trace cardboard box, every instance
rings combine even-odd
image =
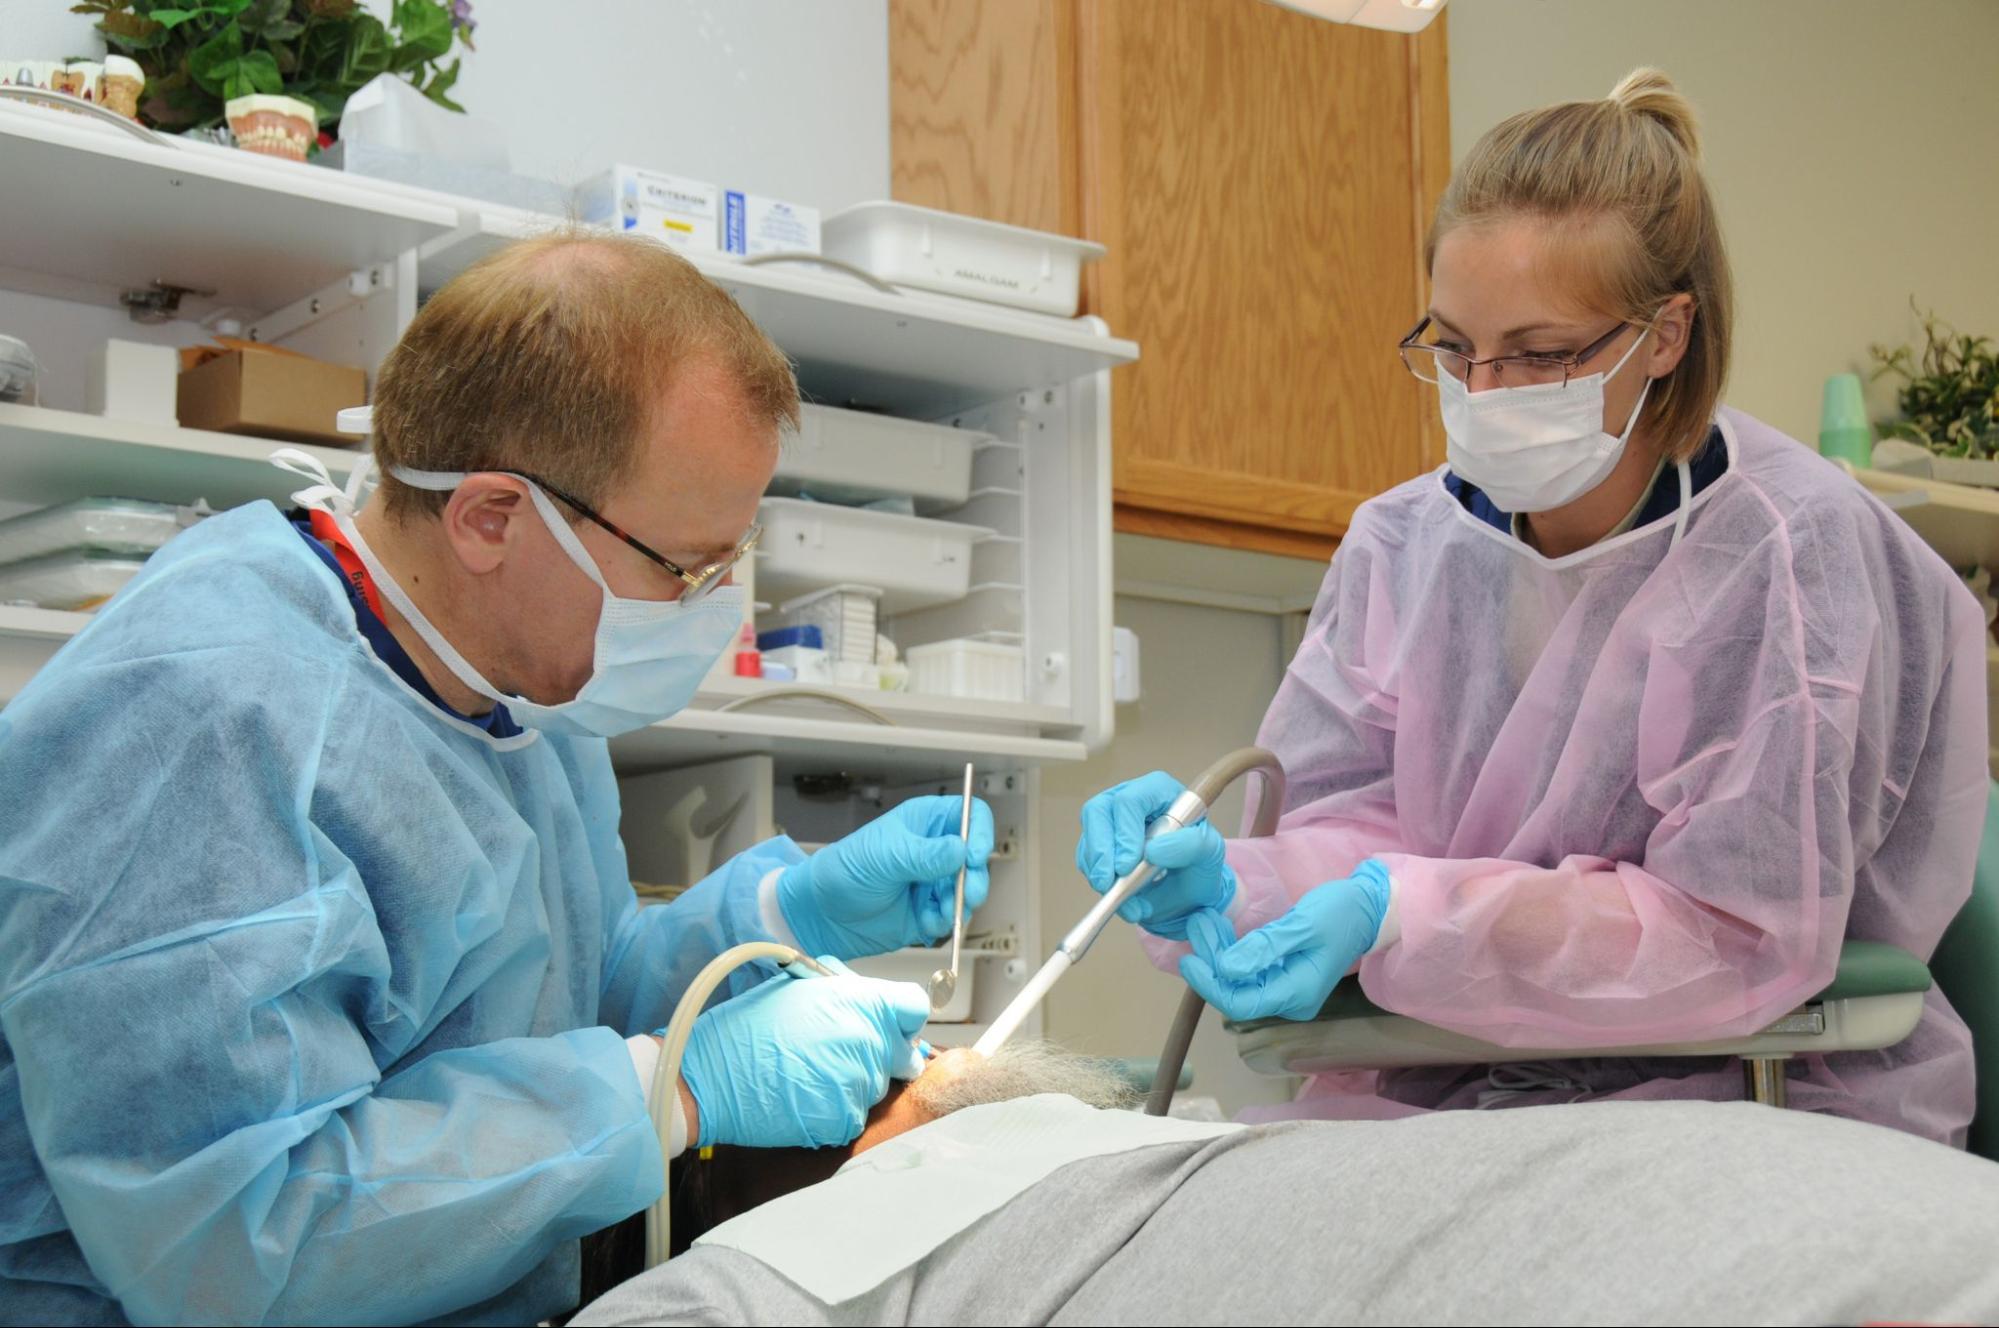
[[[366,404],[366,378],[362,369],[328,363],[282,349],[238,343],[236,347],[206,356],[212,347],[183,352],[183,369],[178,379],[177,414],[181,426],[350,447],[364,441],[336,430],[336,413],[342,409]]]
[[[712,253],[719,249],[720,192],[713,184],[620,164],[595,177],[578,190],[579,209],[584,222],[647,235],[683,250]]]
[[[723,245],[725,252],[745,256],[757,256],[774,253],[818,253],[820,249],[820,214],[816,208],[732,190],[724,194]]]

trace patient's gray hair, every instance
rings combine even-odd
[[[1048,1042],[1014,1040],[985,1060],[972,1062],[951,1076],[927,1076],[913,1081],[909,1090],[919,1107],[936,1117],[973,1107],[1047,1093],[1064,1094],[1096,1108],[1115,1109],[1131,1106],[1138,1096],[1126,1078],[1104,1060],[1074,1054]]]

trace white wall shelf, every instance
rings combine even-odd
[[[216,294],[187,301],[186,312],[229,307],[264,313],[283,307],[357,270],[388,261],[459,224],[459,213],[451,207],[386,191],[337,172],[192,142],[146,143],[75,114],[9,103],[0,105],[0,284],[60,298],[115,304],[121,289],[149,287],[156,279]]]
[[[1087,755],[1081,742],[1042,738],[1018,729],[980,732],[944,722],[951,714],[982,710],[990,722],[1020,717],[1020,708],[939,698],[869,694],[866,701],[898,716],[899,723],[891,728],[835,711],[796,709],[718,712],[699,704],[662,724],[615,741],[611,750],[620,773],[634,773],[747,754],[771,754],[785,777],[800,770],[846,769],[903,783],[953,780],[968,759],[987,771],[1021,770],[1045,761],[1077,761]],[[11,699],[63,644],[92,621],[90,614],[0,605],[0,704]],[[700,701],[726,701],[753,694],[758,683],[705,687]]]
[[[954,727],[881,726],[862,719],[802,718],[787,714],[693,709],[611,743],[612,758],[622,775],[757,753],[774,757],[780,779],[801,772],[842,771],[900,783],[947,782],[961,775],[965,762],[974,761],[982,771],[1023,770],[1045,763],[1082,761],[1088,754],[1082,742],[975,731]]]
[[[1054,318],[920,292],[884,293],[846,275],[805,265],[747,266],[715,256],[690,255],[698,269],[730,293],[751,317],[795,360],[807,397],[832,405],[859,404],[918,419],[933,419],[1025,389],[1061,384],[1137,359],[1137,344],[1109,336],[1099,320]],[[512,240],[561,229],[564,219],[488,205],[461,232],[428,242],[420,252],[419,284],[429,290]]]
[[[1870,470],[1847,468],[1870,491],[1892,504],[1900,516],[1955,569],[1985,566],[1999,574],[1999,491],[1953,484],[1922,477]]]
[[[271,465],[268,458],[277,447],[297,446],[321,459],[336,480],[346,478],[361,452],[313,446],[13,404],[0,404],[0,497],[39,506],[90,496],[118,496],[187,504],[203,497],[218,509],[264,497],[280,502],[306,482]]]
[[[814,689],[851,699],[882,711],[900,724],[917,727],[933,726],[941,722],[999,732],[1020,732],[1057,727],[1074,722],[1063,708],[1020,702],[999,702],[913,692],[894,692],[832,686]],[[758,697],[777,688],[796,688],[796,683],[719,676],[704,682],[694,704],[710,708]],[[771,714],[788,713],[850,719],[860,719],[837,702],[816,702],[810,697],[786,698],[744,711]]]

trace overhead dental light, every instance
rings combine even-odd
[[[1444,7],[1445,0],[1270,0],[1276,4],[1301,13],[1335,22],[1405,33],[1414,33],[1424,29]]]

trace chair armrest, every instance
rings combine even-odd
[[[1897,947],[1880,942],[1850,941],[1844,945],[1832,983],[1806,1003],[1928,991],[1933,982],[1927,966],[1914,955]],[[1393,1013],[1374,1003],[1361,988],[1357,977],[1349,975],[1339,983],[1311,1022],[1386,1016]],[[1225,1027],[1234,1034],[1298,1022],[1275,1016],[1251,1021],[1229,1022]]]
[[[1559,1048],[1507,1047],[1384,1010],[1366,997],[1353,977],[1342,981],[1313,1020],[1263,1019],[1225,1025],[1236,1037],[1238,1053],[1249,1067],[1265,1074],[1306,1074],[1334,1070],[1635,1056],[1781,1056],[1882,1048],[1899,1042],[1913,1030],[1932,982],[1927,966],[1907,952],[1886,944],[1855,941],[1844,946],[1833,983],[1763,1033],[1717,1041]]]

